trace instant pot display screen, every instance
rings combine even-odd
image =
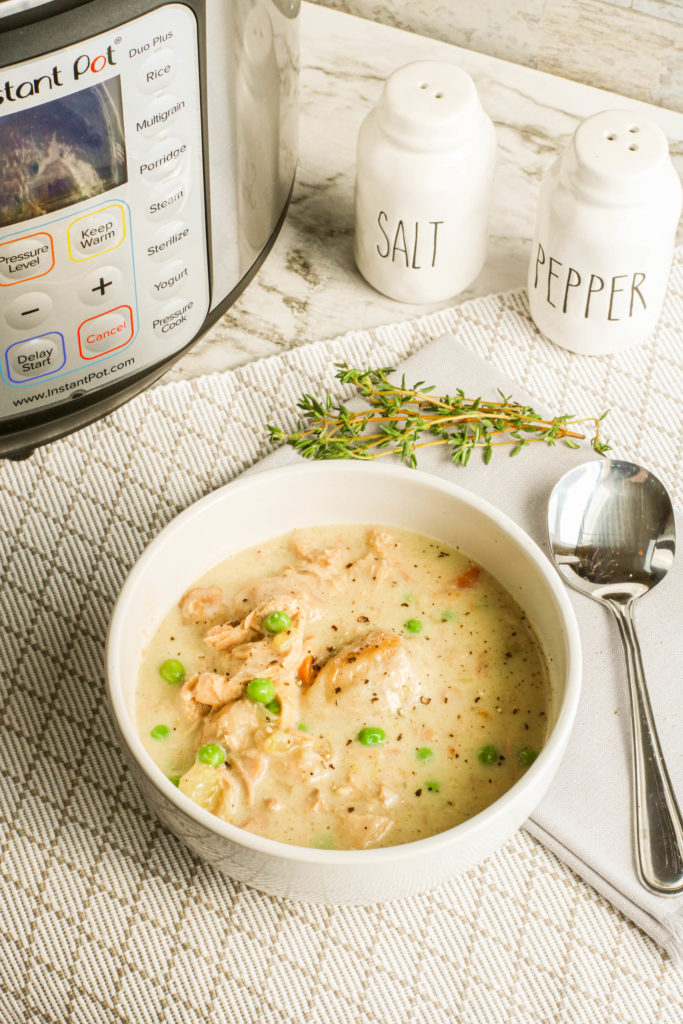
[[[0,228],[49,213],[105,192],[127,181],[127,173],[120,80],[116,77],[76,93],[58,98],[38,106],[10,113],[5,104],[0,121]]]

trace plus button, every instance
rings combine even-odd
[[[91,289],[92,292],[98,292],[101,296],[105,295],[106,290],[112,283],[111,281],[105,282],[103,277],[101,275],[98,285]]]

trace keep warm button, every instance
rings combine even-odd
[[[80,354],[85,359],[93,359],[107,354],[123,347],[131,341],[134,335],[134,329],[132,309],[127,305],[123,305],[104,313],[86,320],[78,327],[78,338]]]
[[[111,204],[101,209],[75,219],[68,227],[68,239],[69,253],[72,260],[80,262],[117,248],[125,239],[125,220],[123,207],[119,204]]]

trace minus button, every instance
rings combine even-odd
[[[4,314],[6,322],[13,328],[23,331],[42,325],[50,316],[53,311],[53,299],[48,293],[35,291],[17,296],[7,307]],[[54,323],[49,325],[51,329],[59,330],[59,325]]]

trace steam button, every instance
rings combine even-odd
[[[175,176],[171,182],[164,181],[155,186],[151,191],[146,211],[148,217],[151,221],[160,222],[168,220],[179,212],[184,205],[187,197],[187,184],[180,178]]]
[[[160,92],[168,87],[175,77],[177,69],[173,53],[168,49],[163,49],[150,55],[140,67],[140,86],[143,91],[152,94]]]

